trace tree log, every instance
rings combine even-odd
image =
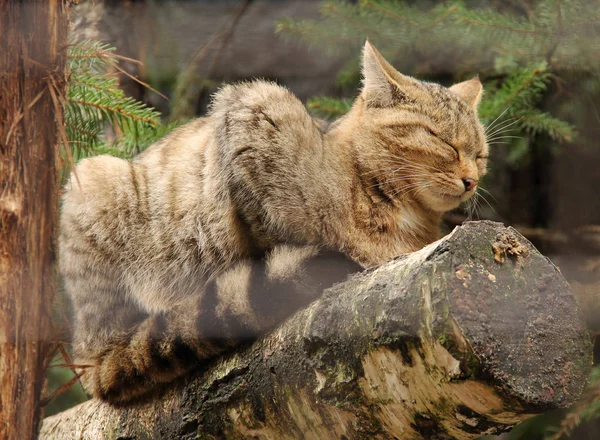
[[[558,269],[515,230],[492,222],[473,222],[455,229],[451,234],[421,250],[359,274],[326,290],[321,298],[254,343],[213,362],[209,368],[175,384],[154,400],[122,409],[93,400],[44,420],[41,438],[80,439],[183,439],[187,438],[216,439],[465,439],[502,432],[534,414],[573,403],[582,391],[592,364],[592,348],[579,307]]]

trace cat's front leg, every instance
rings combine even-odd
[[[282,244],[276,246],[263,257],[241,262],[218,277],[206,293],[205,302],[214,304],[214,313],[210,314],[203,308],[205,313],[216,316],[222,324],[222,331],[238,343],[254,338],[282,322],[288,317],[320,296],[323,291],[334,284],[343,281],[351,274],[363,269],[342,253],[320,249],[315,246],[303,246]]]
[[[409,245],[401,240],[388,237],[380,237],[373,234],[356,234],[348,239],[341,249],[350,258],[364,268],[370,268],[379,266],[404,254],[417,250],[419,249]]]

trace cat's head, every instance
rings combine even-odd
[[[353,141],[358,151],[362,169],[384,195],[393,199],[410,198],[432,211],[443,212],[453,209],[473,195],[480,180],[486,172],[488,152],[484,129],[477,116],[477,107],[482,94],[482,83],[476,78],[446,88],[437,84],[420,81],[400,73],[391,66],[368,41],[364,50],[363,66],[364,86],[349,115],[356,128]]]

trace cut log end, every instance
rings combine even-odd
[[[520,421],[551,408],[568,406],[579,397],[591,368],[592,348],[580,310],[559,270],[515,230],[492,222],[472,222],[454,230],[450,235],[426,248],[355,276],[327,290],[319,300],[252,345],[217,361],[206,371],[174,385],[161,396],[123,411],[94,400],[44,421],[42,438],[100,438],[108,436],[134,438],[239,438],[284,439],[472,438],[505,431]]]
[[[447,293],[453,316],[469,342],[482,370],[481,374],[488,376],[509,395],[522,399],[523,404],[542,409],[568,406],[579,396],[591,367],[591,343],[578,305],[560,271],[546,258],[537,252],[533,245],[515,230],[488,222],[485,227],[472,223],[457,230],[456,240],[451,241],[453,261],[465,261],[455,267],[455,277],[450,274]],[[477,243],[492,242],[493,262],[489,258],[489,252]],[[498,249],[507,257],[497,260]],[[464,272],[460,277],[458,271]]]

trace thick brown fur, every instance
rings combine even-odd
[[[475,113],[482,89],[478,78],[447,88],[401,75],[367,42],[364,54],[364,87],[349,113],[327,128],[309,116],[301,102],[283,87],[260,81],[226,86],[216,94],[208,117],[191,122],[163,138],[130,162],[105,155],[83,160],[76,166],[81,187],[71,178],[63,198],[59,244],[60,269],[75,310],[74,352],[78,363],[95,365],[85,376],[85,385],[95,395],[114,403],[124,403],[143,395],[154,386],[173,380],[198,364],[264,331],[316,297],[327,284],[343,279],[348,271],[379,264],[401,254],[414,251],[438,238],[441,215],[472,196],[477,182],[485,173],[488,151],[484,131]],[[337,251],[355,263],[332,263],[325,250]]]

